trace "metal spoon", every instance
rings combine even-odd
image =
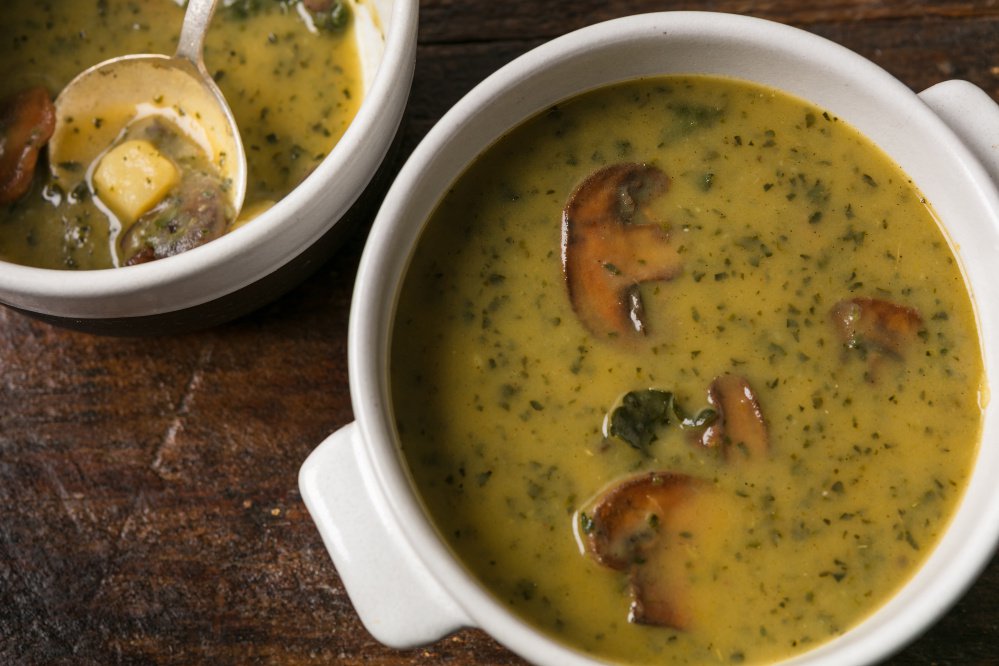
[[[226,190],[235,215],[241,209],[245,193],[247,174],[246,159],[236,122],[221,92],[203,64],[203,47],[205,34],[219,0],[189,0],[176,52],[173,57],[157,54],[126,55],[102,62],[82,72],[65,87],[56,99],[56,125],[48,147],[52,176],[64,192],[72,192],[89,176],[99,159],[136,119],[156,115],[166,117],[202,149],[228,185]]]

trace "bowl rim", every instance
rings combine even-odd
[[[187,309],[232,293],[279,269],[331,229],[361,194],[387,153],[400,123],[413,76],[419,0],[392,0],[391,15],[379,19],[388,26],[380,63],[351,123],[329,153],[303,181],[272,207],[245,224],[204,245],[170,257],[138,265],[81,271],[33,267],[0,260],[0,301],[34,312],[62,317],[94,318],[143,316]],[[163,298],[163,292],[213,271],[211,288],[189,294],[181,300]],[[326,209],[316,216],[316,201],[325,197]],[[316,222],[304,223],[311,212]],[[252,261],[238,261],[254,253]],[[330,200],[331,190],[337,198]]]
[[[465,613],[500,642],[526,658],[546,663],[590,665],[603,662],[556,641],[507,610],[469,573],[442,540],[424,510],[405,467],[391,414],[388,368],[393,320],[401,284],[424,222],[422,205],[412,209],[412,199],[429,188],[437,198],[471,161],[462,157],[463,151],[478,154],[516,123],[503,124],[491,140],[463,146],[462,130],[479,111],[523,102],[522,88],[541,73],[587,58],[589,52],[605,53],[632,39],[749,40],[757,50],[765,48],[807,60],[812,68],[820,61],[848,81],[864,80],[864,89],[880,100],[890,97],[890,108],[901,108],[923,128],[930,128],[940,150],[952,155],[987,211],[993,234],[999,226],[999,198],[994,184],[972,154],[914,92],[876,64],[841,45],[804,30],[758,18],[731,14],[683,11],[650,13],[615,19],[576,30],[529,51],[486,78],[445,114],[415,149],[386,196],[372,228],[360,262],[351,311],[348,344],[350,386],[355,416],[364,443],[363,452],[383,495],[401,527],[400,536]],[[883,610],[901,596],[899,591],[846,633],[791,659],[787,663],[825,664],[868,663],[882,659],[911,641],[950,607],[985,567],[999,542],[999,493],[991,493],[981,512],[983,528],[966,538],[967,551],[960,554],[959,572],[946,572],[945,581],[930,581],[932,607],[897,607],[887,619]],[[519,122],[542,110],[544,106],[519,110]],[[967,488],[955,514],[966,514]],[[986,357],[986,378],[996,376]],[[911,589],[918,572],[901,589]],[[930,554],[921,566],[921,573],[934,556]],[[986,447],[980,446],[976,467]],[[842,636],[859,637],[845,642]]]

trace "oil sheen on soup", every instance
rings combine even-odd
[[[138,259],[160,258],[214,238],[248,221],[285,196],[313,170],[339,140],[357,111],[363,92],[356,42],[352,26],[352,4],[347,0],[239,0],[220,4],[206,37],[204,62],[233,110],[249,163],[246,197],[240,217],[190,222],[191,238],[183,238],[187,217],[178,225],[173,211],[155,209],[143,220],[121,219],[114,207],[95,202],[98,185],[65,192],[49,177],[43,148],[30,189],[15,201],[0,206],[0,260],[47,268],[100,269],[132,263],[141,244],[148,251]],[[132,53],[174,53],[184,13],[183,3],[172,0],[87,0],[82,2],[14,0],[5,4],[0,43],[0,98],[8,104],[25,90],[42,90],[53,99],[72,78],[87,68],[112,57]],[[175,163],[183,174],[199,172],[199,164],[177,132],[156,124],[131,130],[148,152],[155,142],[157,164]],[[204,192],[205,180],[182,179],[165,200],[174,198],[182,216],[186,208],[185,191]],[[141,158],[142,147],[125,157]],[[168,216],[169,232],[161,229]],[[147,256],[154,245],[157,256]]]
[[[979,440],[984,375],[973,307],[959,266],[927,203],[897,166],[845,122],[799,99],[748,83],[712,77],[667,77],[630,82],[587,93],[541,113],[495,143],[454,183],[428,222],[405,280],[394,326],[391,360],[393,403],[404,454],[430,515],[456,554],[496,597],[541,630],[587,653],[621,663],[767,663],[801,653],[843,633],[877,608],[915,572],[943,532],[966,483]]]

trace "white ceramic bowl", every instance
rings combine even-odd
[[[392,145],[406,105],[414,72],[418,18],[418,0],[376,0],[355,5],[355,25],[365,90],[357,115],[339,142],[306,180],[281,201],[251,222],[211,242],[181,254],[145,264],[114,269],[75,272],[28,267],[0,261],[0,302],[60,324],[92,331],[125,334],[178,331],[218,323],[247,312],[285,291],[319,263],[333,246],[344,224],[339,223],[373,178]]]
[[[649,75],[677,73],[719,74],[759,82],[807,99],[854,125],[893,156],[934,204],[958,250],[975,298],[988,383],[999,384],[999,219],[999,147],[988,141],[999,135],[999,107],[978,88],[960,81],[944,82],[917,95],[871,62],[826,40],[790,27],[741,16],[679,12],[630,17],[586,28],[543,45],[498,71],[458,103],[427,136],[399,174],[376,220],[361,263],[351,315],[349,345],[351,392],[356,420],[323,443],[306,462],[299,477],[302,494],[361,619],[378,640],[399,648],[432,641],[462,626],[477,626],[532,662],[563,665],[594,664],[594,660],[550,640],[513,615],[474,580],[446,546],[423,511],[401,458],[391,410],[388,364],[394,309],[407,265],[423,224],[442,194],[477,154],[511,127],[564,98],[607,83]],[[875,662],[903,646],[937,619],[972,583],[994,552],[999,532],[999,407],[993,399],[986,409],[983,438],[972,479],[948,531],[918,573],[894,598],[853,630],[788,663],[837,666]]]

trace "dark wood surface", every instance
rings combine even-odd
[[[199,333],[155,339],[104,338],[62,330],[0,307],[0,664],[256,664],[513,664],[521,661],[479,631],[465,631],[426,648],[395,652],[376,643],[360,624],[297,491],[297,472],[306,455],[329,433],[353,419],[347,385],[346,330],[353,278],[373,208],[341,249],[314,276],[275,303],[241,320]],[[722,0],[697,3],[661,0],[509,2],[490,0],[429,0],[422,3],[417,70],[399,156],[390,166],[392,172],[445,110],[494,69],[547,39],[603,19],[652,10],[705,9],[749,14],[795,25],[832,39],[870,58],[917,91],[950,77],[971,80],[999,100],[999,3],[994,0],[875,1],[869,0]],[[999,560],[994,560],[974,586],[937,625],[889,664],[999,664]]]

